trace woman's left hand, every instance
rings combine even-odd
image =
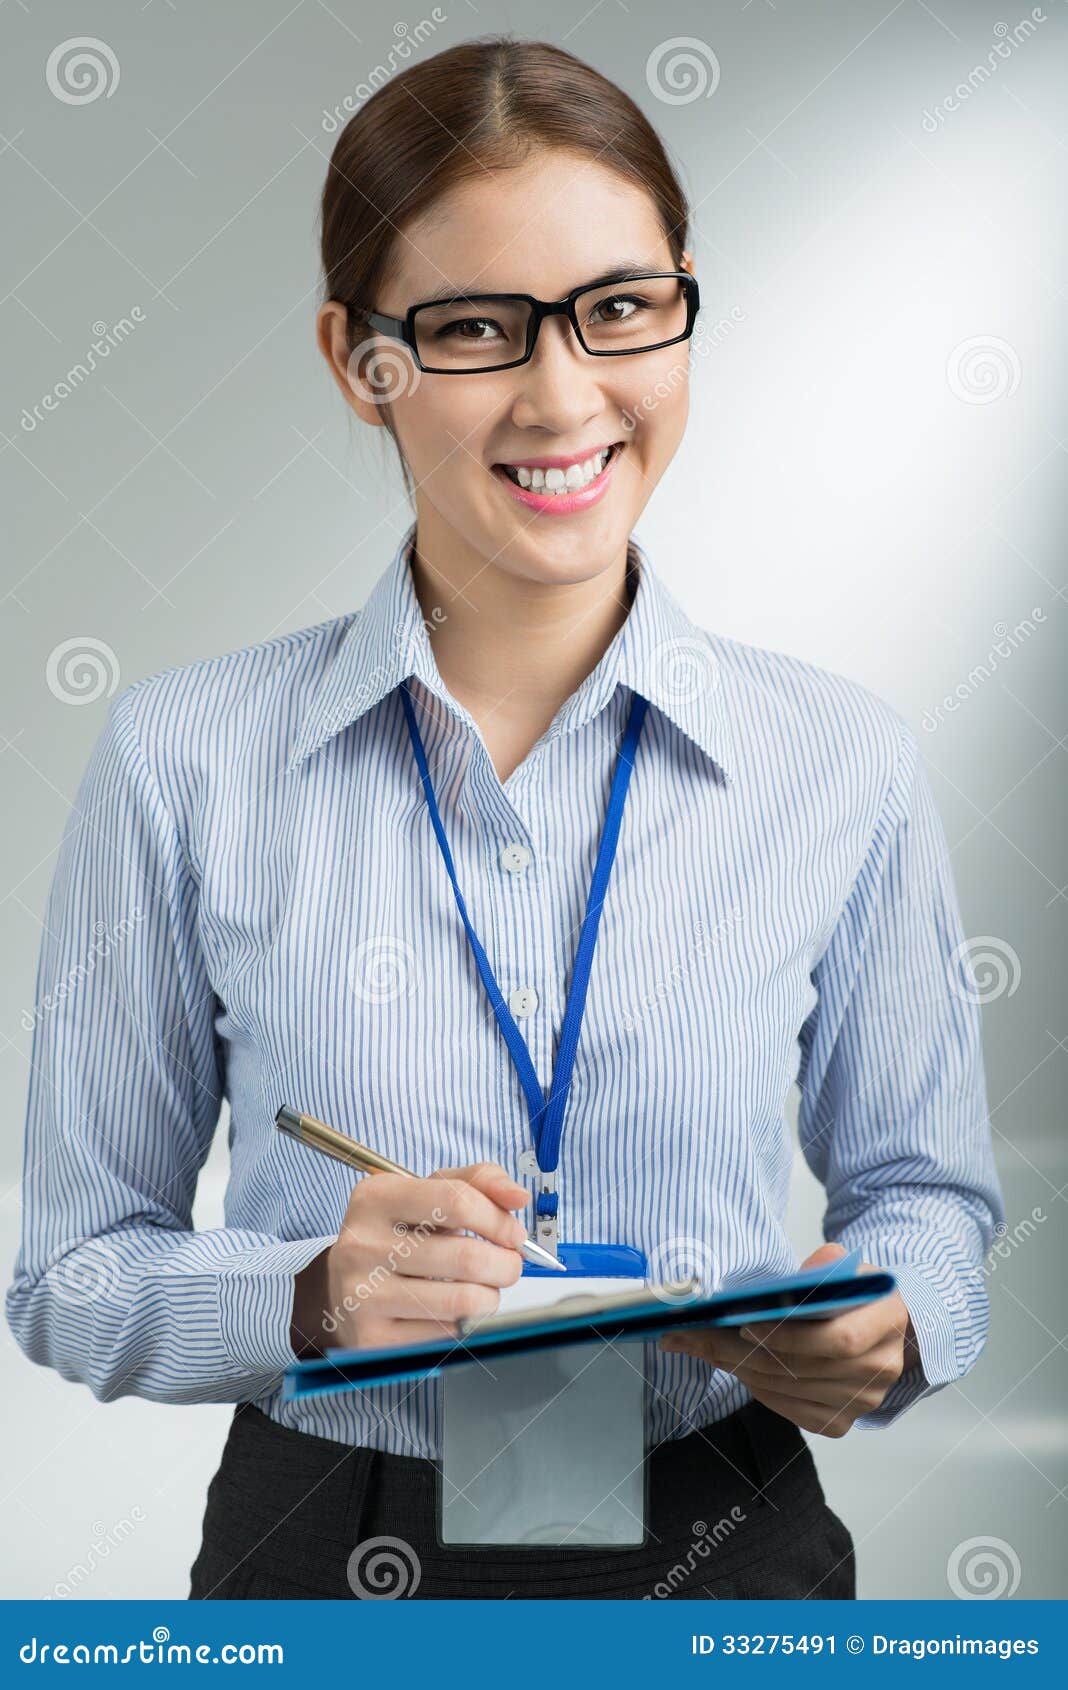
[[[891,1386],[918,1357],[908,1311],[898,1292],[870,1304],[822,1320],[785,1322],[766,1321],[735,1329],[690,1329],[667,1334],[659,1341],[662,1350],[693,1355],[735,1375],[763,1405],[807,1431],[837,1438],[849,1430],[855,1419],[879,1408]],[[801,1268],[819,1267],[848,1253],[838,1244],[825,1244],[807,1258]]]

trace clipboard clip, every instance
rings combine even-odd
[[[530,1233],[531,1239],[556,1258],[559,1244],[556,1202],[548,1206],[549,1212],[538,1213],[538,1201],[541,1196],[556,1197],[556,1171],[549,1172],[536,1168],[535,1173],[536,1185],[535,1212]]]

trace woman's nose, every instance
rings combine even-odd
[[[528,362],[515,369],[516,387],[512,416],[518,427],[540,426],[563,435],[604,408],[605,402],[601,387],[603,362],[585,352],[566,317],[557,315],[542,322],[532,356]]]

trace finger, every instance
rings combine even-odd
[[[800,1399],[795,1399],[762,1390],[753,1394],[768,1408],[807,1431],[838,1438],[851,1428],[852,1416],[848,1413],[836,1413],[825,1405]]]
[[[782,1384],[794,1381],[797,1375],[792,1364],[740,1336],[737,1331],[711,1327],[683,1329],[666,1335],[661,1341],[661,1347],[668,1352],[690,1354],[713,1366],[734,1372],[740,1364],[763,1368],[768,1377]]]
[[[857,1358],[801,1357],[783,1358],[763,1346],[754,1344],[739,1336],[737,1332],[714,1328],[707,1330],[707,1341],[703,1351],[704,1358],[733,1372],[742,1366],[772,1383],[800,1385],[803,1390],[809,1380],[852,1382],[859,1386],[881,1381],[886,1389],[901,1373],[903,1360],[901,1340],[895,1334]]]
[[[854,1358],[870,1350],[897,1327],[896,1315],[876,1303],[823,1319],[751,1323],[740,1329],[741,1336],[752,1343],[761,1345],[790,1362],[795,1358],[818,1356],[841,1359]]]
[[[527,1235],[524,1223],[508,1211],[529,1204],[531,1194],[495,1164],[476,1164],[472,1168],[436,1176],[432,1182],[449,1193],[444,1225],[472,1231],[496,1243],[513,1248],[524,1241]]]
[[[887,1386],[874,1380],[838,1381],[807,1379],[794,1385],[780,1385],[746,1367],[734,1369],[735,1376],[753,1392],[774,1394],[783,1400],[820,1405],[835,1412],[848,1412],[855,1416],[874,1411],[882,1402],[886,1394]]]
[[[496,1312],[500,1301],[500,1291],[484,1284],[392,1276],[390,1280],[375,1297],[376,1314],[409,1320],[423,1319],[438,1322],[455,1322],[459,1320],[480,1319]]]
[[[683,1330],[666,1336],[662,1345],[666,1350],[698,1354],[709,1362],[732,1371],[739,1365],[745,1364],[755,1367],[762,1367],[769,1375],[782,1381],[792,1380],[796,1375],[792,1367],[785,1361],[750,1341],[740,1337],[737,1331],[712,1327]],[[695,1339],[701,1340],[696,1348],[692,1343]]]
[[[361,1315],[355,1326],[355,1347],[368,1350],[384,1349],[435,1341],[454,1340],[457,1336],[455,1323],[412,1319],[385,1318],[365,1319]],[[349,1347],[349,1339],[345,1338],[344,1347]]]
[[[531,1202],[531,1193],[528,1188],[515,1180],[499,1163],[478,1163],[463,1168],[442,1170],[434,1177],[457,1178],[465,1181],[506,1209],[513,1209],[525,1206]]]
[[[506,1247],[517,1248],[526,1237],[526,1230],[519,1220],[467,1181],[455,1177],[418,1179],[385,1174],[370,1176],[381,1190],[376,1193],[391,1219],[411,1224],[469,1230]]]
[[[395,1275],[408,1278],[453,1280],[499,1289],[516,1283],[522,1274],[523,1259],[518,1250],[505,1247],[463,1234],[431,1234],[426,1235],[404,1258],[395,1255],[393,1266]]]
[[[800,1265],[800,1272],[808,1271],[843,1259],[847,1254],[845,1247],[840,1244],[827,1242],[820,1246],[802,1261]]]

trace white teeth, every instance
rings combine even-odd
[[[566,471],[559,468],[548,469],[517,467],[514,472],[520,486],[534,491],[548,493],[572,492],[587,485],[600,475],[610,454],[610,448],[603,450],[584,462],[570,465]]]

